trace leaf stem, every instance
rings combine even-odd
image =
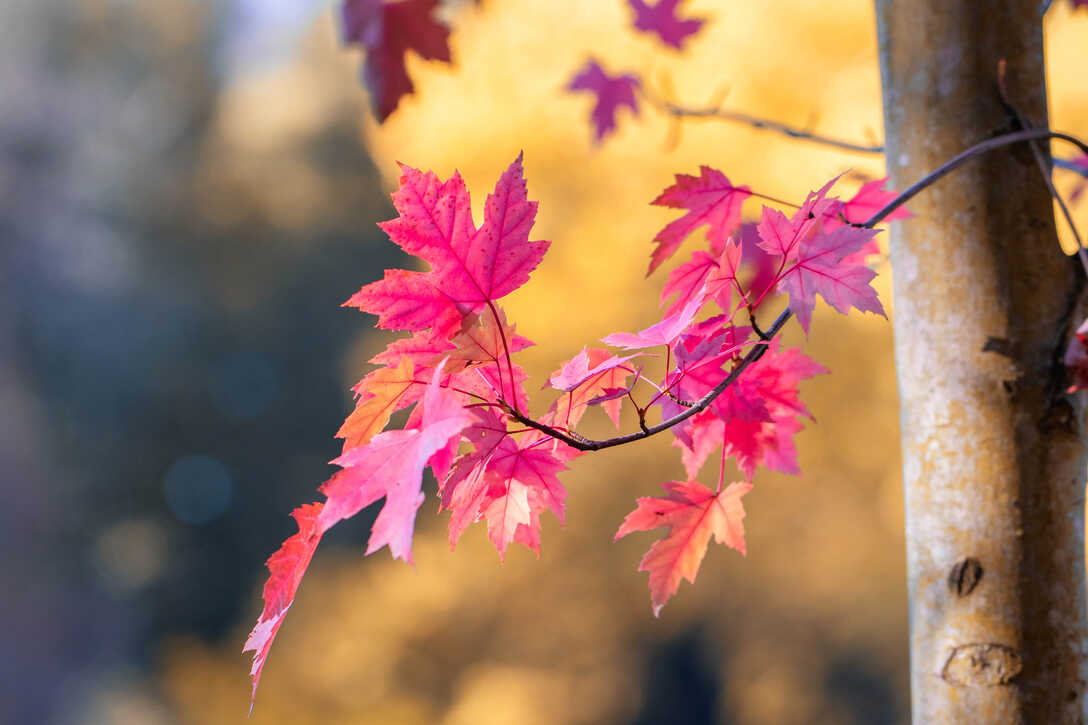
[[[513,372],[511,356],[503,327],[502,321],[494,304],[491,300],[487,300],[487,304],[495,320],[495,324],[499,331],[507,364],[511,387],[511,395],[513,399],[513,409],[517,411],[518,406],[516,385]],[[501,391],[503,386],[501,370],[501,365],[496,360],[496,365],[498,369],[500,389]]]

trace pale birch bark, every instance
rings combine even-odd
[[[1084,275],[1057,247],[1051,201],[1029,148],[1021,146],[970,163],[909,203],[916,218],[896,224],[891,234],[896,364],[900,396],[911,622],[912,712],[915,723],[1069,723],[1085,721],[1086,637],[1083,515],[1086,459],[1083,400],[1063,393],[1062,350],[1078,314]],[[1040,0],[997,0],[990,2],[876,0],[884,101],[887,163],[894,187],[903,188],[960,151],[1011,126],[997,89],[997,61],[1007,58],[1009,98],[1034,126],[1047,124]]]

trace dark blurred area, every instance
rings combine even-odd
[[[0,510],[6,564],[0,571],[0,617],[9,625],[0,641],[0,723],[211,723],[243,721],[248,707],[248,659],[238,653],[257,612],[264,560],[295,527],[287,513],[312,499],[340,445],[332,436],[351,405],[349,388],[378,342],[366,335],[373,321],[338,306],[361,285],[406,262],[373,223],[393,216],[387,189],[365,148],[367,101],[356,80],[357,58],[341,50],[328,6],[249,0],[40,0],[0,4],[0,480],[8,500]],[[889,327],[869,320],[848,328],[850,341],[815,339],[810,353],[846,375],[814,383],[811,406],[822,423],[801,435],[806,480],[771,475],[751,499],[748,560],[712,547],[696,586],[686,584],[660,620],[653,619],[638,562],[653,538],[611,543],[612,533],[637,496],[659,493],[658,483],[679,475],[677,453],[661,440],[641,454],[593,458],[563,479],[575,495],[565,531],[549,519],[541,561],[518,549],[501,568],[478,530],[451,554],[429,500],[417,526],[418,572],[384,554],[362,561],[368,518],[343,524],[325,539],[265,671],[253,722],[514,723],[901,722],[906,717],[906,629]],[[562,146],[555,167],[588,150],[581,116],[561,107],[571,126],[545,141]],[[880,417],[836,421],[837,408],[846,397]],[[589,205],[543,172],[533,187]],[[548,167],[538,134],[526,141],[530,163]],[[556,246],[555,275],[571,274]],[[638,329],[632,316],[614,329]]]
[[[187,631],[214,641],[251,615],[252,589],[271,546],[290,532],[289,509],[313,496],[339,446],[331,437],[347,408],[342,366],[361,320],[337,305],[396,259],[372,222],[391,213],[357,129],[364,99],[352,93],[310,127],[267,149],[241,148],[223,130],[228,52],[234,8],[186,1],[138,3],[42,1],[0,7],[0,360],[0,474],[8,501],[0,510],[6,560],[0,616],[9,624],[0,657],[0,722],[81,722],[101,680],[153,667],[164,634]]]

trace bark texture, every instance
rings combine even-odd
[[[1029,147],[1021,146],[976,160],[911,201],[914,219],[897,224],[891,234],[896,362],[899,385],[907,522],[913,720],[917,723],[1084,723],[1088,644],[1086,636],[1084,552],[1085,422],[1081,397],[1067,395],[1061,356],[1078,313],[1084,277],[1075,260],[1059,252],[1051,202]],[[997,79],[998,59],[1006,58],[1009,98],[1034,126],[1047,125],[1041,4],[1038,0],[975,2],[876,0],[885,115],[887,164],[896,188],[904,188],[970,145],[1016,127],[1000,100]]]

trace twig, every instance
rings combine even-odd
[[[531,419],[511,410],[512,416],[521,423],[560,440],[573,448],[584,451],[595,451],[641,440],[669,429],[702,411],[740,376],[746,368],[760,359],[767,350],[767,344],[759,344],[752,349],[730,374],[709,392],[684,411],[658,424],[650,426],[639,432],[602,440],[578,439]],[[773,337],[779,332],[792,315],[790,309],[786,308],[779,316],[767,332]]]
[[[1031,140],[1048,139],[1060,139],[1075,145],[1084,153],[1088,153],[1088,145],[1073,136],[1048,129],[1029,129],[996,137],[976,144],[939,167],[902,192],[865,222],[862,226],[871,228],[919,193],[944,176],[971,160],[990,151],[1006,146]]]
[[[674,394],[668,391],[665,391],[664,395],[677,404],[683,407],[691,407],[695,405],[695,402],[682,399],[678,397]]]
[[[648,103],[674,118],[711,118],[743,124],[753,128],[775,132],[793,138],[852,152],[872,154],[883,154],[883,146],[863,144],[814,133],[777,121],[760,117],[743,112],[724,109],[717,105],[700,108],[685,107],[660,98],[642,84],[640,92]]]
[[[639,90],[648,103],[674,118],[714,118],[744,124],[754,128],[781,133],[786,136],[853,152],[879,154],[884,152],[884,146],[876,144],[868,145],[812,133],[772,119],[763,118],[747,113],[723,109],[717,104],[701,108],[686,107],[663,99],[642,85]],[[1052,162],[1054,166],[1088,178],[1088,169],[1072,160],[1055,158]],[[776,199],[769,200],[793,206],[793,204]]]
[[[768,341],[772,338],[768,334],[759,327],[754,312],[754,307],[749,304],[747,309],[751,328],[762,341]]]

